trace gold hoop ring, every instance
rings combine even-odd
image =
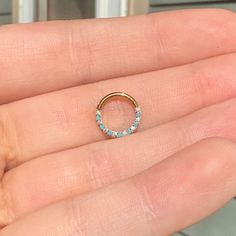
[[[122,92],[115,92],[111,93],[102,98],[100,102],[98,103],[96,113],[96,121],[98,125],[99,128],[110,137],[117,138],[123,137],[128,135],[131,134],[136,131],[140,123],[141,119],[141,110],[139,105],[138,104],[138,103],[133,97],[126,93]],[[121,97],[126,99],[132,103],[134,107],[135,113],[135,120],[131,126],[127,129],[122,131],[114,131],[106,127],[102,121],[102,109],[105,104],[115,97]]]

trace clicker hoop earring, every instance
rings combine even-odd
[[[122,92],[115,92],[111,93],[102,98],[100,102],[98,103],[96,113],[96,121],[100,130],[101,130],[110,137],[115,138],[120,138],[128,135],[131,134],[136,131],[140,123],[141,119],[141,110],[139,105],[138,104],[138,103],[133,97],[126,93]],[[133,123],[130,127],[125,130],[121,131],[114,131],[110,129],[105,126],[102,120],[102,109],[105,103],[109,102],[112,99],[116,97],[121,97],[126,99],[132,103],[134,107],[135,115],[135,119]]]

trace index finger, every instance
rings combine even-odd
[[[27,97],[96,81],[156,70],[163,68],[184,64],[206,58],[236,51],[236,14],[223,10],[190,10],[186,11],[169,12],[127,18],[72,21],[61,21],[46,23],[6,26],[0,28],[0,103],[4,103]]]

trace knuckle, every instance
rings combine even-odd
[[[51,230],[50,228],[46,235],[48,236],[51,235],[56,235],[60,236],[65,235],[76,235],[80,236],[85,235],[81,223],[80,214],[78,211],[78,207],[74,202],[74,198],[72,199],[67,199],[64,201],[58,206],[60,209],[61,214],[64,220],[61,224],[55,225]]]
[[[162,25],[160,22],[160,19],[156,16],[159,14],[151,14],[147,16],[147,17],[149,25],[151,25],[152,29],[152,37],[149,38],[153,40],[153,42],[149,44],[152,45],[152,49],[154,53],[155,51],[155,57],[157,64],[160,68],[164,68],[166,67],[164,59],[166,57],[162,56],[168,53],[169,53],[169,40],[168,36],[165,32],[165,30],[163,30]]]
[[[193,64],[189,64],[188,68],[189,68],[191,79],[192,77],[193,86],[194,94],[195,92],[198,96],[197,97],[199,101],[199,107],[205,107],[209,102],[207,98],[209,97],[209,92],[213,90],[216,85],[217,81],[211,78],[211,77],[209,74],[205,73],[204,69],[202,66],[202,64],[194,63]]]
[[[65,22],[65,29],[66,27],[65,34],[66,43],[68,46],[68,61],[71,67],[73,72],[76,77],[80,76],[83,81],[80,82],[82,82],[86,81],[86,79],[90,78],[92,75],[92,68],[94,65],[94,61],[93,59],[95,54],[93,53],[95,52],[94,47],[96,47],[96,45],[91,39],[88,35],[87,28],[80,25],[79,26],[77,22],[72,21],[70,22]],[[81,70],[81,68],[86,68],[86,70]],[[83,60],[79,59],[83,57]]]
[[[112,155],[112,159],[111,157],[111,153],[110,148],[106,148],[106,146],[100,145],[98,148],[95,143],[95,145],[92,144],[87,147],[88,157],[85,161],[86,161],[86,167],[88,171],[89,179],[93,189],[95,189],[103,187],[113,183],[117,180],[120,179],[120,171],[119,173],[120,168],[118,163],[114,163],[116,159],[115,152]]]
[[[80,236],[85,235],[87,234],[87,230],[86,226],[87,224],[87,220],[83,216],[85,212],[83,212],[82,207],[75,198],[73,198],[65,201],[64,208],[65,206],[65,218],[67,219],[66,223],[67,222],[62,228],[60,231],[63,231],[62,235],[76,235]]]

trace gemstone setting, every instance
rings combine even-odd
[[[139,106],[138,106],[134,108],[135,114],[135,119],[131,126],[125,130],[121,131],[115,131],[110,129],[105,126],[102,120],[102,114],[101,110],[97,109],[96,114],[96,120],[97,124],[101,131],[105,133],[108,136],[112,138],[119,138],[124,137],[133,133],[137,130],[140,124],[141,120],[141,110]]]

